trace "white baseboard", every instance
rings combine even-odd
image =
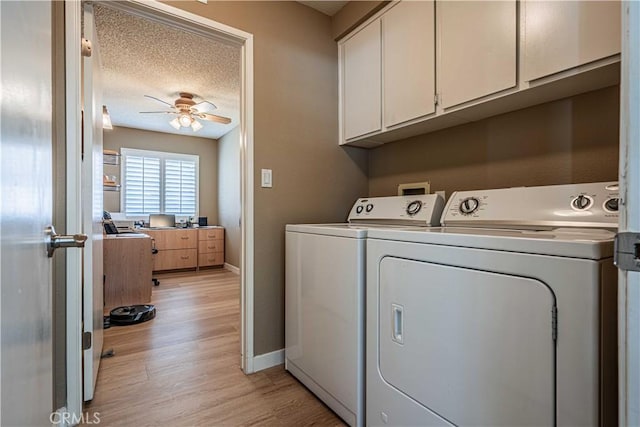
[[[253,361],[253,372],[257,372],[271,367],[279,365],[284,363],[285,351],[284,349],[280,349],[272,352],[256,356],[254,356]]]
[[[236,274],[240,274],[240,270],[239,268],[228,263],[224,263],[224,268]]]

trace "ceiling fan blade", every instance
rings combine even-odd
[[[151,114],[159,113],[174,114],[178,114],[178,112],[174,111],[143,111],[138,113],[146,114],[150,113]]]
[[[231,123],[231,119],[229,118],[217,115],[205,113],[197,113],[199,114],[195,114],[198,118],[223,124],[227,124]]]
[[[196,110],[199,112],[204,112],[211,111],[217,109],[217,106],[211,102],[206,100],[201,101],[201,102],[194,104],[191,108]]]
[[[152,99],[169,106],[169,107],[173,108],[175,106],[171,104],[158,98],[148,95],[143,95],[146,97]]]

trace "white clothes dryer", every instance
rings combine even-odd
[[[440,195],[429,195],[383,197],[358,199],[351,210],[347,224],[286,225],[285,346],[285,368],[351,426],[364,426],[364,389],[365,243],[368,231],[374,228],[386,228],[401,227],[417,229],[438,224],[445,203]]]
[[[458,192],[452,194],[442,215],[443,228],[419,230],[369,230],[367,242],[367,267],[366,408],[368,425],[499,426],[582,426],[617,425],[617,332],[616,305],[617,271],[612,263],[614,234],[617,227],[617,185],[613,183],[586,184]]]

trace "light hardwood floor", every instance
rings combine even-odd
[[[173,273],[158,276],[162,285],[153,289],[152,302],[157,307],[157,317],[151,321],[136,325],[110,327],[104,333],[104,349],[114,348],[115,357],[102,359],[94,400],[84,408],[92,414],[99,411],[102,426],[169,426],[260,425],[344,425],[339,418],[318,400],[280,365],[246,377],[240,368],[239,314],[239,276],[226,270],[217,269],[190,273]]]

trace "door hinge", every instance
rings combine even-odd
[[[614,263],[620,270],[627,271],[640,271],[640,233],[634,232],[625,232],[616,234],[614,249]]]
[[[83,57],[91,57],[92,53],[92,45],[90,40],[83,38],[81,40],[81,53]]]
[[[552,338],[555,342],[557,340],[558,330],[558,323],[557,306],[553,306],[552,309]]]
[[[82,348],[83,350],[87,350],[91,348],[92,346],[92,333],[87,331],[88,332],[83,332],[82,343]]]
[[[439,96],[440,95],[436,94],[434,96],[434,105],[438,105],[439,103]]]

